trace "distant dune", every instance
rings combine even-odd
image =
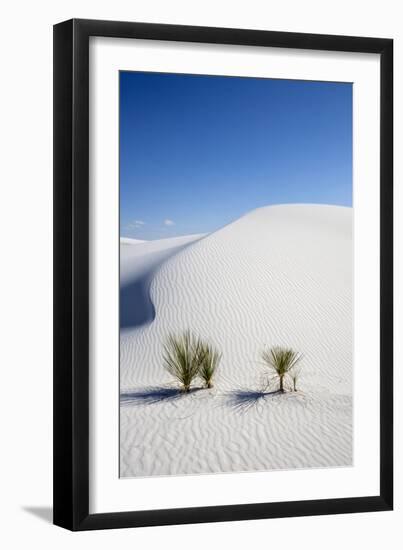
[[[154,319],[154,308],[150,296],[150,286],[154,273],[161,264],[170,257],[174,255],[191,243],[201,238],[203,235],[192,235],[188,236],[172,238],[153,241],[140,241],[133,246],[121,245],[120,256],[120,325],[121,331],[138,327],[150,322]]]
[[[201,235],[147,242],[121,249],[121,476],[138,476],[206,473],[298,468],[347,466],[352,464],[352,208],[318,205],[281,205],[260,208],[208,236]],[[175,384],[162,367],[162,347],[167,335],[188,328],[215,344],[224,353],[214,388],[179,396],[174,392]],[[300,383],[301,393],[270,396],[260,392],[264,382],[264,368],[260,364],[260,349],[275,345],[290,346],[304,354]]]
[[[129,238],[121,237],[120,238],[120,244],[123,245],[129,245],[141,243],[145,242],[147,241],[142,240]]]

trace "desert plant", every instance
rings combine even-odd
[[[203,355],[201,353],[201,344],[200,339],[196,338],[189,330],[178,336],[173,334],[168,337],[167,343],[164,346],[164,352],[163,357],[165,369],[181,383],[184,392],[189,392],[191,383],[198,374]]]
[[[221,355],[212,345],[201,342],[200,349],[200,367],[199,374],[205,383],[206,388],[211,388],[213,385],[213,378],[216,371],[219,365],[221,359]]]
[[[298,381],[300,376],[300,368],[293,367],[290,371],[289,374],[292,381],[293,386],[293,390],[294,392],[298,391],[297,386]]]
[[[276,346],[262,352],[262,358],[264,362],[269,368],[275,372],[279,380],[279,388],[281,392],[285,392],[284,385],[284,381],[287,376],[290,376],[293,368],[295,373],[295,366],[302,358],[301,354],[289,348],[285,348]]]

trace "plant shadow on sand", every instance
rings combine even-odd
[[[161,387],[151,387],[124,392],[120,394],[120,401],[121,405],[131,405],[154,404],[165,401],[174,401],[180,398],[183,398],[200,390],[200,388],[191,388],[189,392],[185,393],[177,388]]]
[[[237,411],[242,412],[246,412],[251,409],[257,407],[258,404],[262,403],[266,400],[283,394],[279,390],[271,391],[244,389],[237,389],[226,394],[226,404],[228,405]]]

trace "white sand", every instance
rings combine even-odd
[[[225,472],[298,468],[347,466],[352,464],[352,208],[317,205],[285,205],[257,209],[213,234],[162,240],[121,247],[121,305],[128,317],[121,333],[121,476],[139,476]],[[169,333],[188,329],[217,345],[224,354],[213,389],[178,395],[175,391],[176,384],[162,366],[162,345]],[[299,392],[273,396],[260,393],[264,380],[264,367],[259,364],[261,348],[274,345],[290,346],[304,354]]]
[[[120,245],[131,245],[145,242],[147,241],[142,240],[129,238],[121,237],[120,240]]]

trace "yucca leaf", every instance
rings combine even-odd
[[[264,362],[270,369],[276,373],[279,379],[280,387],[280,391],[284,391],[284,379],[288,376],[290,376],[295,367],[303,357],[300,353],[289,348],[285,348],[278,346],[262,351],[262,358]],[[296,381],[294,386],[296,388]]]
[[[211,345],[200,341],[200,367],[199,374],[205,383],[207,388],[212,388],[213,378],[221,360],[222,355]]]
[[[192,335],[190,331],[186,331],[179,336],[170,334],[164,347],[163,359],[165,369],[181,383],[184,391],[188,392],[192,382],[199,372],[201,358],[200,355],[200,340]]]

